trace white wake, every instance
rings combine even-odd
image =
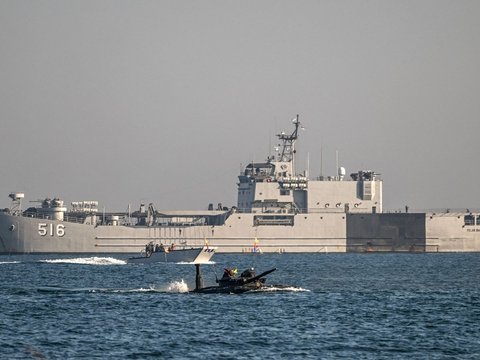
[[[184,281],[183,279],[180,281],[174,281],[169,284],[166,289],[167,292],[178,293],[184,293],[189,291],[188,286]]]
[[[214,261],[210,260],[209,261],[203,262],[202,261],[201,265],[215,265],[216,263]],[[193,262],[178,262],[175,264],[186,265],[194,265],[197,263]]]
[[[290,286],[282,286],[268,285],[258,289],[252,290],[252,292],[310,292],[310,290],[298,287]]]
[[[74,264],[87,265],[124,265],[127,263],[126,261],[110,257],[87,257],[89,258],[56,259],[45,260],[41,260],[40,262],[53,263],[53,264],[60,263]]]

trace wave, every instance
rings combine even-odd
[[[201,265],[214,265],[216,264],[215,261],[209,260],[211,261],[202,262]],[[194,265],[197,263],[193,262],[178,262],[175,264],[186,265]]]
[[[123,265],[127,264],[127,261],[114,258],[110,257],[89,257],[85,258],[73,258],[53,259],[49,259],[39,260],[35,262],[40,262],[54,264],[68,264],[91,265]],[[0,265],[7,264],[16,264],[23,263],[20,261],[0,261]],[[194,265],[194,262],[179,262],[175,264],[184,265]],[[213,265],[217,264],[213,261],[208,261],[201,264],[209,265]]]
[[[53,259],[41,260],[38,262],[53,263],[51,264],[64,263],[70,264],[91,265],[124,265],[128,263],[126,261],[110,257],[89,257],[87,258],[75,258],[67,259],[69,258],[61,259]]]
[[[176,281],[172,282],[166,286],[158,287],[152,284],[147,288],[135,288],[131,289],[125,288],[69,288],[58,286],[50,286],[42,287],[35,289],[39,292],[48,293],[94,293],[117,294],[140,293],[184,293],[189,291],[188,286],[183,279],[180,281]]]
[[[262,288],[250,291],[251,292],[310,292],[310,290],[298,287],[291,286],[273,285],[263,286]]]
[[[177,281],[171,282],[168,286],[166,290],[167,292],[178,293],[184,293],[189,291],[188,286],[184,281],[183,278],[181,281]]]
[[[43,287],[36,289],[38,292],[47,293],[134,293],[153,292],[157,290],[150,288],[126,289],[102,288],[68,288],[53,286],[46,286],[48,287]]]
[[[149,289],[141,289],[141,291],[150,292],[159,292],[166,293],[164,292],[171,293],[184,293],[189,291],[188,285],[185,283],[183,279],[179,280],[181,281],[173,281],[168,284],[169,285],[158,287],[154,284],[150,285]]]
[[[46,287],[42,287],[37,289],[38,292],[55,293],[134,293],[155,292],[159,291],[151,287],[149,288],[128,289],[116,288],[118,289],[112,288],[69,288],[53,286],[48,286]]]
[[[48,293],[93,293],[114,294],[149,293],[187,293],[190,291],[187,284],[182,278],[180,281],[172,281],[167,285],[157,286],[153,284],[148,287],[144,288],[143,287],[130,289],[126,288],[67,288],[59,286],[48,286],[35,289],[39,292]],[[310,290],[298,287],[277,285],[269,285],[255,290],[251,290],[245,293],[262,293],[285,292],[310,292]]]

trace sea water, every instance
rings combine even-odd
[[[274,287],[268,291],[240,294],[189,294],[195,283],[195,270],[192,264],[127,264],[125,255],[44,255],[0,256],[0,357],[6,359],[142,359],[155,358],[178,359],[411,359],[480,359],[480,254],[284,254],[230,255],[218,254],[213,257],[214,264],[202,266],[205,285],[213,285],[225,267],[237,266],[240,272],[253,265],[258,273],[276,267],[277,271],[268,276],[267,283],[288,285],[287,289]]]

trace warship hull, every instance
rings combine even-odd
[[[480,215],[475,215],[479,222],[465,226],[465,219],[470,214],[458,213],[347,214],[337,213],[299,214],[292,216],[293,225],[259,225],[255,223],[255,214],[231,214],[222,225],[156,226],[95,225],[65,221],[33,218],[0,213],[0,254],[56,253],[140,253],[149,242],[168,244],[187,247],[203,247],[207,241],[210,246],[218,248],[217,252],[238,253],[273,252],[277,253],[292,252],[319,252],[323,253],[340,252],[476,252],[480,251]]]

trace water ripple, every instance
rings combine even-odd
[[[203,295],[184,293],[195,284],[193,265],[157,264],[150,266],[93,266],[89,261],[45,262],[35,256],[1,258],[3,274],[0,280],[0,357],[11,359],[35,358],[142,359],[148,358],[197,359],[406,359],[480,359],[480,254],[371,254],[367,255],[351,254],[286,254],[249,257],[238,255],[216,255],[215,262],[224,266],[236,265],[241,269],[254,265],[260,270],[278,267],[268,278],[268,284],[283,284],[265,291],[234,295],[227,294]],[[203,268],[206,285],[214,284],[214,265]],[[61,260],[55,256],[47,260]]]

